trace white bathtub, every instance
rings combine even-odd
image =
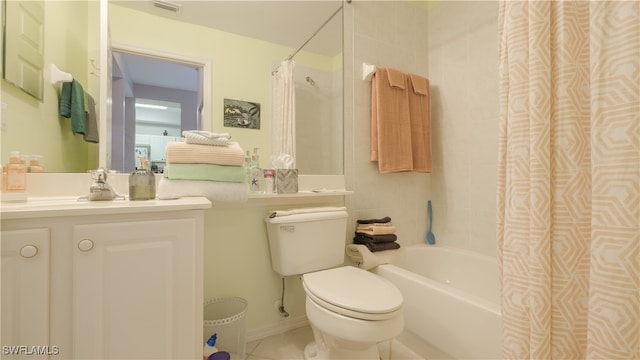
[[[393,264],[380,265],[372,271],[393,282],[402,292],[404,299],[405,329],[413,338],[417,337],[430,348],[456,359],[501,359],[502,340],[498,269],[497,259],[468,251],[436,246],[424,245],[405,246],[393,260]]]

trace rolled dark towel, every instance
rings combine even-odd
[[[366,224],[383,223],[387,223],[391,222],[391,218],[387,216],[379,219],[363,219],[357,220],[357,223],[360,224]]]
[[[377,235],[372,235],[363,233],[355,232],[356,238],[357,238],[363,241],[369,241],[375,243],[377,243],[392,242],[397,240],[397,235],[393,234]]]
[[[364,245],[372,252],[382,251],[387,250],[399,249],[401,245],[396,242],[392,242],[376,243],[369,241],[361,240],[363,239],[354,238],[354,243]]]

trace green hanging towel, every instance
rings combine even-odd
[[[86,119],[84,90],[81,84],[77,80],[72,80],[72,82],[64,82],[62,88],[60,98],[59,112],[62,117],[71,118],[72,133],[76,134],[85,134],[85,123]]]

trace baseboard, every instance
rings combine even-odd
[[[422,358],[423,359],[453,359],[455,358],[432,345],[410,331],[406,329],[395,339],[400,343]]]
[[[294,317],[286,318],[279,322],[251,330],[246,332],[246,341],[248,342],[261,339],[266,337],[283,333],[300,327],[307,326],[309,323],[306,315],[301,315]]]

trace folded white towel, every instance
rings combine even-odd
[[[215,133],[206,131],[198,130],[187,130],[182,132],[182,136],[185,137],[185,142],[189,144],[213,145],[218,146],[227,146],[231,137],[229,133]]]
[[[162,200],[175,199],[185,197],[201,196],[206,197],[213,202],[242,202],[247,201],[249,189],[247,183],[188,180],[173,180],[162,177],[159,182],[157,190],[157,197]]]
[[[311,207],[307,208],[302,208],[285,210],[281,210],[271,211],[269,217],[271,218],[285,216],[310,213],[325,212],[346,211],[346,207]]]
[[[360,268],[367,270],[371,269],[379,265],[384,263],[388,263],[388,259],[386,259],[371,252],[365,245],[355,244],[350,244],[346,246],[345,251],[348,257]]]
[[[345,251],[350,260],[362,269],[369,270],[379,265],[388,264],[401,264],[406,256],[404,248],[372,252],[364,245],[358,244],[350,244],[346,246]]]

